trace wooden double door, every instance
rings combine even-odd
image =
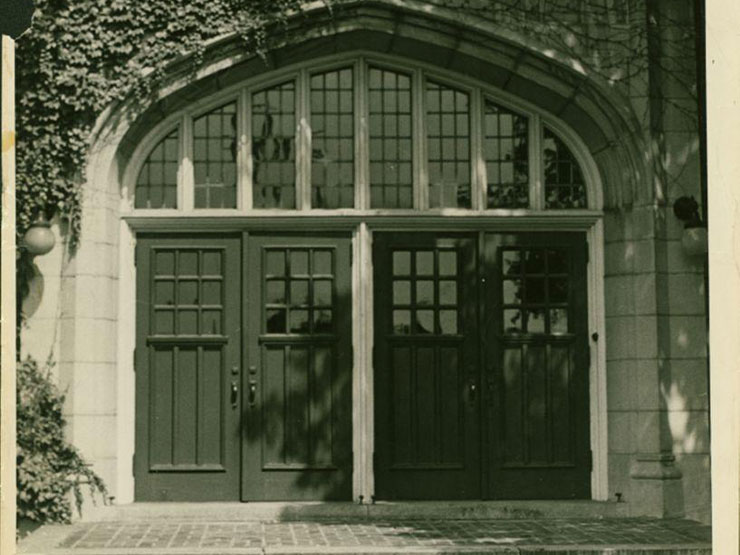
[[[515,234],[483,233],[464,235],[376,233],[374,237],[375,327],[374,386],[375,408],[375,477],[377,499],[551,499],[589,498],[591,465],[589,444],[588,357],[586,290],[586,241],[582,233]]]
[[[135,498],[140,501],[292,500],[351,500],[351,413],[352,339],[349,236],[320,237],[244,234],[229,236],[222,234],[181,235],[143,234],[137,238],[137,297]]]

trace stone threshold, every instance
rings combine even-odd
[[[528,500],[524,501],[411,501],[397,502],[381,501],[370,504],[363,504],[347,502],[211,502],[204,503],[154,502],[140,502],[122,505],[100,506],[86,505],[80,520],[84,522],[145,520],[154,519],[232,521],[296,521],[310,519],[367,519],[372,520],[405,519],[481,520],[575,518],[616,518],[629,516],[628,504],[611,501],[571,500]]]

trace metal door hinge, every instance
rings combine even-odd
[[[588,452],[588,465],[589,471],[593,471],[593,452],[594,451],[590,450]]]
[[[132,455],[132,475],[134,475],[135,477],[136,469],[136,454],[135,451]]]

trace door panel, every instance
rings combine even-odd
[[[137,238],[137,295],[136,408],[137,414],[135,476],[135,498],[140,501],[171,500],[188,501],[237,499],[239,474],[239,415],[237,399],[231,391],[232,369],[239,366],[240,339],[237,334],[239,315],[238,303],[230,302],[239,295],[239,238],[186,237],[144,235]]]
[[[402,235],[377,234],[375,240],[376,358],[375,362],[376,494],[381,499],[440,499],[473,498],[479,496],[480,480],[478,395],[479,372],[476,334],[477,322],[475,272],[475,241],[469,237],[441,238],[425,234]]]
[[[351,421],[352,336],[351,329],[350,239],[346,238],[322,238],[250,236],[247,304],[248,364],[244,385],[246,393],[242,493],[243,500],[292,500],[351,499],[351,472],[352,468]]]
[[[484,263],[486,282],[484,335],[486,374],[490,399],[487,407],[489,468],[487,497],[500,499],[563,498],[588,498],[590,494],[590,473],[587,330],[585,240],[582,233],[500,235],[488,234],[485,241]]]

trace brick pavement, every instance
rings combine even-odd
[[[94,553],[104,555],[134,554],[233,553],[481,553],[499,552],[520,553],[541,553],[545,551],[558,551],[562,553],[710,553],[711,528],[690,521],[640,518],[606,519],[453,520],[395,520],[391,521],[339,520],[288,522],[204,522],[192,520],[171,521],[167,520],[80,523],[58,529],[54,540],[41,551],[38,542],[20,542],[19,553],[35,553],[85,555]]]

